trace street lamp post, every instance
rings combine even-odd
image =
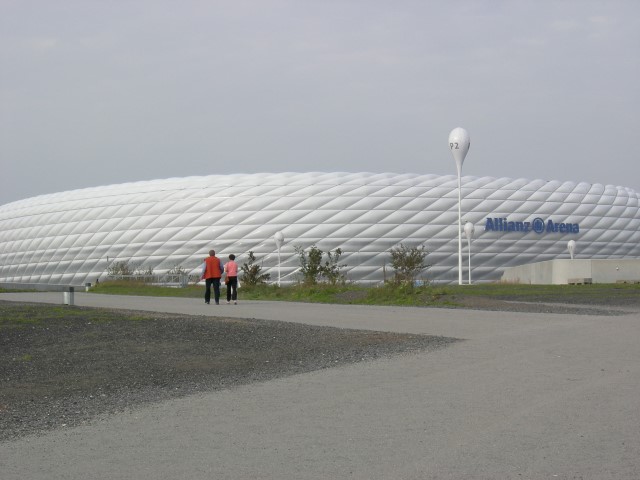
[[[452,130],[449,136],[449,146],[455,161],[457,169],[458,183],[458,258],[459,280],[459,285],[462,285],[462,236],[461,213],[461,178],[462,166],[470,146],[470,140],[468,132],[463,128],[459,127]]]
[[[468,278],[469,276],[468,284],[471,285],[471,243],[474,232],[474,225],[470,222],[466,222],[464,226],[464,230],[468,243]]]
[[[279,231],[275,233],[274,238],[277,247],[278,255],[278,286],[280,286],[281,280],[281,270],[280,249],[284,242],[284,237],[283,232]]]
[[[469,247],[469,285],[471,285],[471,240],[473,237],[473,232],[475,232],[475,229],[472,222],[468,222],[464,224],[464,234],[466,235],[467,239],[467,244]]]

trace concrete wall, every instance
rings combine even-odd
[[[604,259],[600,260],[582,259],[555,259],[557,260],[545,261],[506,268],[500,281],[511,283],[530,284],[561,284],[590,282],[595,283],[640,282],[640,259]]]
[[[594,277],[597,278],[597,283],[613,283],[621,281],[634,282],[640,282],[640,260],[634,259],[625,259],[617,260],[610,259],[606,260],[593,260],[593,265]]]

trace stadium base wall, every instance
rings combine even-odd
[[[640,283],[640,259],[558,259],[505,268],[501,281],[505,283],[532,284],[577,284],[600,283]]]

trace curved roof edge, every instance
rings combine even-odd
[[[210,185],[212,181],[221,182],[221,187],[230,184],[239,185],[260,178],[262,184],[286,179],[288,184],[313,180],[314,184],[328,183],[336,176],[340,177],[340,184],[358,183],[373,184],[393,180],[396,184],[405,182],[412,183],[438,180],[453,181],[457,180],[456,175],[379,172],[328,172],[312,171],[310,172],[269,172],[201,175],[194,176],[162,178],[127,182],[75,189],[33,196],[0,205],[0,209],[20,208],[26,201],[30,206],[45,203],[53,198],[58,199],[62,196],[81,198],[85,196],[95,197],[97,193],[107,196],[125,188],[138,192],[162,189],[162,187],[175,189],[177,184],[193,181],[193,185],[184,188],[200,188],[199,183]],[[636,194],[633,188],[616,185],[595,183],[553,180],[484,176],[462,176],[463,185],[471,187],[479,181],[485,184],[489,183],[498,188],[513,184],[534,185],[538,188],[546,187],[556,190],[561,187],[574,190],[579,187],[586,191],[595,188],[603,192],[609,189],[622,190]]]

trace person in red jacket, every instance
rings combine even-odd
[[[202,274],[201,279],[204,279],[206,287],[205,294],[205,303],[209,305],[211,296],[211,287],[213,284],[214,296],[215,305],[219,305],[220,291],[220,281],[223,271],[223,265],[219,258],[215,256],[215,251],[210,249],[209,256],[204,261],[202,268]]]

